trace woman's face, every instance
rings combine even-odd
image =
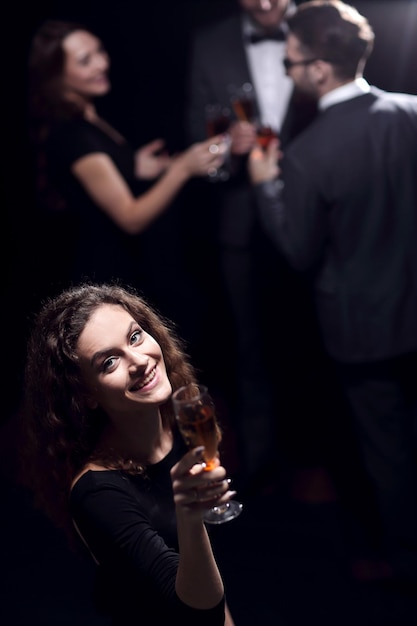
[[[107,94],[110,89],[110,83],[107,75],[109,67],[109,58],[99,39],[87,31],[79,30],[68,35],[63,41],[63,49],[65,53],[65,60],[63,78],[64,89],[67,96],[81,96],[85,98],[91,98]]]
[[[90,393],[89,404],[93,408],[99,405],[110,417],[157,407],[171,396],[172,389],[166,371],[164,360],[160,346],[149,334],[145,332],[125,309],[119,305],[103,304],[97,308],[87,323],[79,337],[77,345],[77,353],[85,380]]]

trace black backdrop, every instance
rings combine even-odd
[[[166,136],[174,148],[182,143],[182,109],[188,33],[193,24],[205,22],[233,9],[234,0],[111,0],[39,0],[25,6],[19,1],[3,6],[0,44],[2,52],[1,82],[2,92],[0,115],[1,191],[2,315],[1,319],[2,389],[2,410],[0,414],[0,487],[2,500],[1,535],[4,539],[0,549],[6,581],[0,603],[0,614],[5,615],[4,623],[14,625],[79,624],[102,625],[91,605],[90,592],[93,574],[86,563],[79,564],[67,550],[60,536],[35,512],[15,485],[2,479],[11,477],[19,447],[14,434],[13,416],[19,405],[22,366],[29,316],[39,303],[38,285],[43,279],[37,271],[41,237],[32,195],[29,150],[24,119],[25,67],[27,48],[31,33],[40,21],[51,16],[80,20],[102,36],[113,60],[112,75],[113,90],[103,105],[114,124],[139,144],[160,134]],[[307,598],[304,622],[323,610],[331,616],[337,604],[338,623],[347,623],[349,612],[339,576],[333,576],[329,564],[340,557],[337,540],[328,523],[323,523],[314,505],[313,528],[304,508],[301,521],[283,516],[274,531],[280,533],[297,559],[283,558],[277,572],[292,612],[302,596]],[[368,80],[384,89],[417,93],[417,0],[357,0],[352,3],[368,17],[376,32],[376,44],[366,72]],[[258,585],[252,580],[251,591],[263,598],[268,609],[268,597],[273,598],[271,623],[278,623],[283,599],[277,603],[276,591],[261,578]],[[317,537],[320,559],[315,570],[315,584],[311,577],[312,557],[303,537]],[[240,576],[226,569],[232,592],[241,604]],[[372,596],[378,605],[372,613],[374,624],[386,606],[372,588]],[[292,527],[301,546],[297,551],[294,537],[283,530],[282,519]],[[253,530],[244,534],[238,534],[232,546],[245,545]],[[294,582],[307,576],[305,588],[293,590]],[[356,618],[362,623],[366,608],[361,606]],[[321,553],[330,540],[331,554]],[[242,576],[258,572],[254,570],[242,569]],[[401,615],[396,613],[393,623],[402,623]],[[399,613],[404,614],[408,606],[405,600]],[[262,541],[259,559],[268,558],[262,552]],[[316,535],[319,527],[326,536]],[[326,589],[326,595],[320,595],[320,588]],[[390,618],[384,614],[381,624]]]
[[[63,0],[33,3],[27,9],[18,4],[9,7],[3,18],[2,58],[3,62],[2,126],[1,141],[2,163],[2,211],[3,345],[6,363],[5,391],[7,395],[2,420],[7,419],[19,402],[21,367],[27,328],[27,318],[38,305],[40,295],[37,288],[36,259],[41,252],[38,247],[37,217],[35,213],[31,186],[32,176],[25,122],[25,69],[27,49],[32,32],[43,19],[51,17],[75,19],[82,22],[103,38],[112,60],[111,74],[113,89],[100,105],[104,114],[137,145],[163,135],[173,151],[183,146],[182,112],[184,99],[184,80],[190,29],[235,9],[235,0],[177,0],[104,2],[100,0]],[[375,47],[364,76],[372,83],[387,90],[417,93],[417,0],[357,0],[352,2],[370,21],[376,33]]]

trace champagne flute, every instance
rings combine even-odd
[[[205,113],[206,131],[207,137],[212,137],[221,134],[223,134],[225,138],[224,140],[226,145],[225,156],[223,164],[218,168],[214,168],[209,171],[208,175],[210,182],[223,182],[229,179],[230,174],[226,166],[226,162],[228,157],[229,142],[227,133],[231,119],[231,112],[229,108],[217,103],[210,103],[205,106]]]
[[[256,123],[256,111],[254,90],[251,83],[248,82],[238,87],[234,85],[229,85],[229,89],[231,104],[237,120],[252,123]]]
[[[172,400],[178,425],[185,442],[190,449],[202,445],[205,449],[204,453],[205,471],[209,471],[217,467],[215,462],[218,452],[218,445],[221,438],[220,431],[216,416],[214,403],[206,386],[192,383],[176,390],[172,396]],[[241,513],[243,506],[240,502],[232,500],[227,503],[212,507],[205,513],[203,518],[206,523],[215,524],[222,524],[235,518]]]
[[[254,124],[256,128],[256,143],[265,150],[273,138],[278,138],[278,133],[269,122],[259,121],[256,114],[255,96],[253,87],[251,83],[245,83],[239,88],[233,85],[229,85],[229,89],[231,102],[236,118],[240,121],[248,122]]]

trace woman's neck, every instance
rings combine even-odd
[[[77,93],[71,92],[65,92],[62,97],[68,102],[72,103],[79,108],[83,112],[86,119],[93,118],[97,115],[94,103],[92,99],[83,96]]]
[[[122,135],[107,122],[102,118],[98,114],[95,107],[92,102],[85,105],[84,112],[84,117],[85,119],[99,128],[113,139],[117,143],[124,143],[124,139]]]
[[[88,121],[93,122],[93,123],[97,121],[98,117],[98,115],[95,107],[92,101],[89,102],[86,102],[84,106],[84,116]]]
[[[101,450],[112,450],[114,454],[125,459],[130,459],[137,464],[153,464],[159,461],[167,455],[172,447],[173,441],[173,437],[171,429],[164,426],[160,417],[157,419],[148,419],[142,416],[131,421],[118,419],[110,422],[108,426],[103,433],[99,446]]]

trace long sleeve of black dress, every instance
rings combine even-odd
[[[147,468],[146,475],[132,476],[117,470],[89,471],[79,479],[72,490],[70,502],[73,519],[78,530],[98,565],[96,593],[96,602],[100,611],[110,616],[112,625],[130,624],[139,626],[180,623],[184,626],[191,625],[224,626],[224,599],[218,606],[208,610],[193,609],[181,601],[175,592],[175,582],[179,558],[174,504],[169,470],[183,453],[181,442],[177,441],[172,451],[160,462]]]

